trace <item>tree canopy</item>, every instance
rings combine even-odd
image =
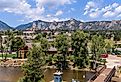
[[[91,51],[96,57],[96,59],[99,59],[101,54],[106,52],[104,50],[105,46],[105,42],[102,36],[98,35],[100,36],[96,35],[94,35],[91,40]]]
[[[19,80],[19,82],[43,82],[42,79],[43,81],[44,69],[43,68],[45,64],[45,55],[43,51],[42,52],[42,47],[38,47],[34,45],[33,44],[33,48],[29,50],[31,51],[28,52],[28,58],[27,56],[28,59],[25,64],[24,64],[22,68],[23,68],[24,74],[25,74],[24,77]]]
[[[17,38],[14,38],[14,40],[12,40],[11,50],[13,51],[17,51],[19,49],[23,48],[25,46],[25,42],[23,41],[24,40],[19,37],[15,37]]]
[[[68,36],[64,34],[60,34],[56,36],[56,39],[55,39],[55,46],[57,48],[59,54],[62,54],[61,58],[62,57],[63,64],[62,64],[63,66],[62,67],[63,67],[63,69],[66,69],[67,68],[67,64],[66,64],[66,57],[70,46],[69,42],[70,42]],[[62,62],[61,63],[62,63]]]
[[[87,45],[88,43],[88,34],[83,32],[84,31],[79,31],[79,30],[75,32],[72,34],[72,46],[73,54],[75,57],[75,64],[80,67],[85,67],[86,65],[87,63],[88,65],[87,61],[88,57],[87,59],[88,51]]]

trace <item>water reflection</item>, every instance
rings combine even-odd
[[[87,82],[87,80],[94,74],[90,72],[79,71],[73,70],[74,71],[70,70],[64,70],[63,73],[62,77],[64,81],[69,82],[71,82],[72,79],[75,79],[81,82]],[[57,71],[53,69],[48,69],[45,74],[45,82],[49,82],[53,80],[53,73],[54,73]],[[86,78],[83,78],[83,77],[86,73]]]
[[[19,67],[13,68],[15,67],[8,67],[10,68],[4,67],[0,67],[0,82],[17,82],[18,79],[23,75],[21,69]]]
[[[0,82],[17,82],[19,78],[23,76],[23,74],[20,68],[18,67],[14,68],[14,67],[5,68],[7,67],[0,67]],[[63,77],[62,75],[63,80],[67,82],[71,82],[72,79],[75,79],[80,81],[81,82],[86,82],[87,79],[91,78],[89,77],[92,76],[92,73],[88,72],[86,72],[86,80],[83,78],[83,75],[85,75],[85,72],[79,71],[65,70],[63,72]],[[49,82],[53,80],[53,73],[57,72],[56,71],[55,69],[49,69],[45,72],[45,76],[44,74],[45,78],[44,76],[45,82]]]

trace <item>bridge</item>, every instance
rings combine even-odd
[[[112,77],[114,76],[116,71],[115,67],[111,68],[105,68],[104,70],[104,68],[99,71],[101,72],[97,72],[93,77],[92,75],[92,79],[91,77],[88,82],[111,82]]]

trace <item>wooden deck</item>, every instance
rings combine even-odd
[[[112,68],[106,68],[96,79],[92,82],[110,82],[112,78],[115,73],[116,69],[115,71],[115,66],[112,70]]]

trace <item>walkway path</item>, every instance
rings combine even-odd
[[[107,68],[93,81],[96,82],[110,82],[115,73],[115,67],[113,68]]]
[[[118,57],[116,55],[109,55],[109,57],[106,59],[107,63],[106,63],[107,68],[113,68],[115,65],[116,69],[121,66],[121,57]],[[117,82],[121,82],[121,74],[118,75],[118,77],[114,77],[113,80],[116,80]],[[119,77],[119,78],[118,78]]]
[[[116,69],[118,66],[121,66],[121,57],[117,57],[116,55],[109,55],[108,58],[106,58],[107,63],[106,64],[107,68],[113,68],[115,65]]]

